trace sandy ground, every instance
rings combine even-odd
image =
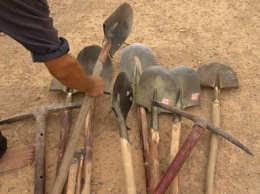
[[[152,49],[156,56],[157,63],[167,69],[184,64],[197,70],[199,65],[211,61],[218,61],[229,65],[236,72],[240,85],[239,89],[222,90],[220,95],[221,107],[221,128],[235,137],[251,149],[255,156],[253,158],[221,137],[219,141],[219,151],[216,168],[215,181],[215,194],[260,194],[259,184],[260,180],[260,140],[259,103],[260,79],[259,60],[260,2],[255,0],[236,0],[193,1],[131,0],[127,2],[132,6],[134,13],[134,19],[133,30],[125,43],[129,44],[137,42],[145,44]],[[0,119],[28,110],[34,106],[65,102],[65,93],[49,91],[50,82],[52,78],[43,64],[34,64],[31,59],[30,53],[16,42],[7,36],[0,34],[1,45],[0,50]],[[102,194],[109,193],[118,194],[126,192],[121,154],[119,133],[117,120],[110,107],[110,95],[105,95],[96,100],[95,129],[93,139],[93,152],[92,193]],[[67,38],[71,48],[70,53],[75,57],[83,47],[95,44],[101,46],[103,38],[102,22],[123,2],[116,0],[109,1],[57,0],[48,0],[55,27],[59,30],[59,35]],[[181,193],[204,194],[206,166],[209,152],[210,132],[206,130],[180,171],[180,185]],[[46,192],[50,191],[54,180],[56,171],[57,151],[61,126],[62,112],[48,114],[46,134]],[[34,183],[34,172],[35,164],[24,168],[0,174],[0,194],[33,193]],[[130,128],[129,135],[132,153],[137,193],[145,193],[145,181],[141,146],[134,108],[131,108],[127,118],[127,123]],[[0,126],[0,129],[9,141],[8,147],[15,147],[20,145],[34,142],[35,132],[35,120],[31,118],[8,125]],[[162,114],[160,118],[160,162],[162,175],[168,166],[171,130],[170,126],[172,115]],[[202,88],[201,97],[202,105],[198,107],[186,108],[188,112],[211,119],[211,107],[213,95],[213,89]],[[181,145],[191,130],[193,123],[184,118],[181,140]],[[115,55],[113,62],[114,66],[113,79],[117,76],[121,51],[127,45],[123,45]],[[74,94],[73,101],[81,101],[84,94]],[[78,110],[73,110],[73,122],[77,119]]]

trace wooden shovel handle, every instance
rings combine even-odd
[[[66,194],[75,194],[76,183],[78,168],[78,162],[79,164],[78,157],[76,160],[76,157],[70,166],[68,177],[67,185],[66,190]]]
[[[132,162],[131,150],[128,136],[126,123],[120,108],[119,109],[119,104],[115,103],[115,109],[117,113],[119,126],[120,130],[120,134],[121,150],[123,163],[125,176],[126,182],[126,186],[127,194],[132,194],[136,193],[135,179],[134,176],[134,170]]]
[[[124,167],[124,169],[126,180],[127,194],[135,194],[136,192],[135,180],[134,175],[132,160],[130,145],[128,141],[124,138],[121,138],[121,142],[122,156]]]
[[[150,154],[150,161],[151,179],[151,191],[153,192],[160,180],[160,174],[159,157],[159,151],[158,153],[159,147],[159,131],[152,128],[150,130],[150,144],[149,148]]]
[[[171,143],[170,152],[170,163],[171,163],[178,152],[179,150],[180,139],[181,133],[181,121],[177,121],[179,122],[173,122],[172,125]],[[178,194],[180,193],[179,186],[179,181],[178,176],[177,174],[173,181],[170,187],[170,189],[169,194]]]
[[[84,184],[81,193],[86,194],[90,194],[91,190],[91,183],[92,165],[92,134],[94,127],[94,118],[95,110],[94,105],[92,105],[87,116],[85,126],[85,146],[84,144],[85,149],[84,166],[84,170],[83,174],[84,180]]]
[[[83,153],[80,157],[77,170],[76,182],[75,189],[75,193],[73,194],[80,194],[81,186],[82,173],[83,161],[83,157],[84,159]]]
[[[138,118],[137,118],[140,130],[140,134],[142,143],[143,153],[143,157],[145,172],[146,182],[146,186],[147,194],[150,194],[151,192],[151,180],[150,167],[149,156],[149,152],[148,133],[148,127],[146,113],[145,108],[138,105],[137,106],[137,114]]]
[[[59,167],[62,159],[65,152],[69,136],[69,129],[71,125],[71,111],[69,110],[65,111],[64,110],[64,115],[62,121],[62,128],[60,134],[60,139],[58,151],[58,158],[57,167]]]
[[[209,157],[207,166],[206,177],[206,182],[205,193],[208,194],[213,194],[214,184],[214,178],[216,162],[217,158],[218,146],[218,135],[214,134],[216,133],[211,133],[211,139],[210,144]],[[215,99],[213,103],[212,116],[212,120],[213,124],[217,127],[220,127],[220,103],[218,99]]]
[[[82,131],[84,127],[86,117],[88,113],[91,104],[93,103],[94,99],[86,94],[85,94],[79,114],[77,118],[76,123],[73,129],[65,152],[59,169],[58,168],[58,173],[54,182],[52,189],[50,193],[53,194],[58,194],[62,192],[62,188],[63,188],[68,174],[70,163],[73,157]],[[103,69],[103,63],[104,65],[111,47],[111,42],[107,41],[104,41],[104,45],[102,49],[94,69],[93,72],[93,76],[101,75],[101,73]]]
[[[71,110],[65,110],[64,113],[62,120],[62,128],[60,134],[60,139],[58,151],[58,155],[57,168],[59,168],[61,161],[65,152],[68,141],[69,136],[69,132],[71,125]],[[72,93],[70,92],[68,92],[66,96],[65,104],[70,103],[72,102]]]
[[[199,126],[195,125],[192,130],[192,131],[187,138],[172,162],[168,168],[166,172],[161,179],[153,194],[162,194],[166,192],[169,186],[178,173],[184,163],[188,157],[198,141],[203,132],[203,128]]]

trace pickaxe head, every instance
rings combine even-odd
[[[17,121],[34,116],[35,118],[40,115],[46,115],[47,113],[60,111],[63,110],[70,110],[75,108],[79,108],[81,105],[81,103],[69,103],[67,104],[58,104],[46,105],[36,106],[29,111],[19,114],[17,114],[11,117],[4,119],[0,120],[0,125],[11,123]]]
[[[182,116],[191,120],[192,120],[196,125],[198,121],[205,121],[202,123],[204,123],[202,127],[207,129],[219,135],[232,143],[238,147],[243,150],[247,153],[251,155],[253,155],[253,153],[245,146],[237,140],[223,130],[220,129],[211,123],[209,122],[204,118],[193,115],[185,111],[172,107],[160,102],[153,100],[153,105],[167,110],[171,112]]]

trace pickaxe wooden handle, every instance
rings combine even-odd
[[[36,121],[35,151],[35,182],[34,193],[40,194],[44,194],[45,192],[45,140],[46,118],[47,114],[51,112],[54,112],[62,110],[69,110],[75,108],[79,108],[81,104],[79,103],[70,103],[66,104],[57,104],[42,106],[37,106],[32,109],[32,110],[25,113],[15,115],[11,117],[1,120],[0,121],[0,125],[10,123],[34,116]]]

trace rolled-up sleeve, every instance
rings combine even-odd
[[[44,62],[49,60],[54,59],[65,54],[69,52],[69,45],[66,39],[58,36],[58,31],[54,28],[52,19],[49,15],[49,8],[46,0],[3,0],[0,4],[0,30],[14,39],[20,43],[28,50],[32,53],[32,57],[34,62]]]
[[[61,43],[58,48],[55,49],[51,52],[46,53],[42,53],[32,52],[32,55],[33,61],[38,62],[43,62],[53,59],[57,58],[67,53],[68,53],[69,49],[69,45],[66,39],[61,37],[60,39]]]

